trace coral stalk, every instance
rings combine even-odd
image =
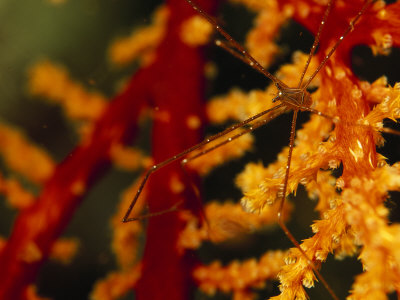
[[[180,38],[181,24],[196,13],[185,1],[171,0],[168,5],[171,9],[170,21],[164,42],[159,49],[159,55],[156,60],[162,68],[153,73],[155,86],[152,102],[156,109],[153,128],[152,146],[154,162],[159,162],[178,153],[186,148],[195,144],[200,140],[199,128],[192,129],[187,122],[193,117],[204,120],[202,101],[204,65],[199,50],[193,47],[185,45]],[[147,230],[147,240],[144,253],[142,275],[136,287],[136,293],[137,299],[187,299],[192,285],[191,273],[194,261],[186,252],[177,252],[177,240],[186,223],[175,213],[170,213],[158,217],[150,218]],[[182,185],[190,187],[188,179],[183,176],[179,166],[174,165],[153,175],[149,184],[148,200],[150,212],[158,212],[169,208],[181,200],[186,208],[196,203],[193,191],[181,189]]]
[[[136,123],[140,113],[145,104],[147,83],[151,74],[143,70],[134,77],[124,92],[115,98],[97,124],[91,136],[86,143],[79,146],[61,163],[57,166],[52,176],[45,184],[34,204],[20,213],[16,220],[10,237],[0,254],[0,299],[24,299],[24,293],[28,287],[35,279],[40,267],[48,256],[52,246],[72,217],[75,210],[79,205],[84,195],[106,169],[109,164],[109,151],[112,144],[128,141],[136,130]],[[132,101],[132,95],[135,95],[135,101]]]

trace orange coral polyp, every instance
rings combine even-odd
[[[137,59],[139,59],[142,65],[148,65],[155,60],[155,51],[164,37],[165,33],[166,24],[168,20],[169,14],[168,8],[165,6],[160,6],[153,15],[151,24],[143,27],[139,29],[135,29],[130,36],[121,38],[115,41],[111,46],[109,50],[109,55],[111,62],[117,65],[125,65]]]
[[[218,261],[214,262],[207,266],[199,266],[193,271],[193,275],[201,290],[210,295],[214,294],[217,289],[225,292],[244,293],[249,286],[261,287],[263,281],[274,278],[284,262],[283,263],[284,252],[279,250],[265,253],[258,261],[255,259],[250,259],[242,262],[234,261],[226,266],[222,266]]]
[[[104,111],[107,104],[105,98],[97,92],[89,92],[79,83],[71,79],[69,73],[64,68],[49,61],[41,61],[32,66],[29,71],[29,90],[33,95],[42,96],[46,101],[58,103],[64,110],[67,116],[73,120],[93,121],[97,120]]]
[[[190,46],[199,46],[207,44],[209,42],[212,31],[212,25],[200,16],[196,15],[186,21],[182,24],[181,33],[181,38],[183,42]]]
[[[52,247],[51,251],[50,256],[53,259],[63,263],[66,264],[70,263],[75,256],[78,250],[79,244],[77,240],[72,238],[68,239],[67,238],[64,238],[57,240]]]
[[[55,167],[55,163],[48,153],[43,149],[29,141],[20,131],[5,124],[0,124],[0,154],[10,169],[21,174],[33,182],[39,184],[47,180],[52,174]]]

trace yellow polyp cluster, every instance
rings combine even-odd
[[[231,120],[236,120],[238,121],[243,120],[260,112],[274,106],[270,100],[272,95],[276,94],[275,87],[269,86],[266,91],[254,90],[246,93],[238,89],[233,89],[226,95],[213,98],[207,105],[207,112],[210,122],[218,124]]]
[[[186,124],[189,129],[195,130],[199,129],[202,124],[201,125],[201,120],[198,116],[194,115],[189,115],[186,120]]]
[[[113,232],[112,249],[116,256],[118,267],[117,271],[109,273],[106,278],[98,281],[95,286],[91,295],[91,299],[96,300],[111,300],[118,299],[124,295],[133,288],[136,282],[140,276],[141,270],[140,264],[137,264],[139,247],[139,237],[142,231],[142,224],[139,222],[133,222],[126,226],[126,224],[121,222],[122,218],[138,187],[137,181],[122,194],[121,200],[116,213],[111,222]],[[145,202],[145,196],[146,190],[144,190],[139,202],[135,206],[131,216],[138,216],[142,210]]]
[[[36,262],[41,259],[42,259],[43,255],[43,254],[39,248],[38,245],[33,242],[28,242],[30,243],[26,244],[24,248],[18,255],[19,260],[20,260],[26,263],[32,263]]]
[[[23,188],[19,181],[13,178],[6,179],[0,176],[0,194],[3,194],[6,198],[7,203],[12,207],[18,209],[23,209],[29,207],[33,203],[35,199],[34,195],[30,192]]]
[[[79,242],[75,239],[67,238],[63,238],[58,240],[53,244],[53,245],[51,249],[50,258],[60,262],[64,264],[69,264],[75,256],[79,247]]]
[[[220,96],[211,99],[207,104],[207,114],[210,121],[214,123],[222,123],[230,119],[237,120],[243,119],[247,116],[241,110],[248,97],[243,92],[238,89],[235,89],[230,91],[228,95]]]
[[[55,167],[55,163],[45,151],[39,147],[33,144],[18,130],[4,124],[0,124],[0,154],[4,162],[7,164],[8,168],[24,176],[33,182],[38,184],[42,183],[51,176]]]
[[[276,4],[275,5],[271,5],[267,8],[259,11],[257,16],[254,21],[254,26],[247,36],[245,44],[247,48],[252,55],[261,65],[265,67],[269,65],[273,62],[275,55],[279,52],[279,48],[274,42],[274,40],[280,31],[282,24],[286,22],[291,15],[290,10],[288,10],[281,12]]]
[[[79,83],[71,79],[69,73],[64,68],[49,61],[40,61],[29,70],[29,90],[32,95],[41,96],[47,101],[54,103],[56,103],[62,107],[68,117],[73,120],[84,121],[94,121],[100,117],[107,104],[106,99],[97,92],[89,92]]]
[[[172,174],[169,180],[169,186],[172,193],[177,195],[178,194],[182,193],[185,189],[185,185],[183,181],[182,181],[177,173],[173,173],[175,174]]]
[[[181,233],[178,245],[183,249],[197,249],[204,240],[209,240],[215,243],[219,243],[232,238],[236,238],[259,229],[264,226],[273,225],[277,222],[278,205],[272,206],[267,206],[258,214],[250,214],[243,211],[242,207],[238,204],[227,202],[223,203],[211,202],[205,206],[205,215],[206,221],[202,223],[199,228],[198,219],[188,213],[182,213],[181,215],[187,222],[186,228]],[[288,217],[291,209],[291,205],[286,205],[284,213],[284,218]]]
[[[382,30],[377,29],[372,35],[373,39],[375,40],[375,44],[374,45],[370,45],[373,55],[390,55],[393,44],[393,39],[391,35],[382,31]]]
[[[364,273],[356,277],[356,279],[351,291],[350,299],[385,299],[387,293],[391,293],[396,287],[400,279],[399,271],[400,263],[400,242],[398,237],[400,234],[400,226],[397,224],[389,224],[387,221],[387,210],[384,206],[384,201],[387,191],[400,191],[400,163],[392,166],[386,165],[380,168],[375,169],[369,177],[361,177],[352,180],[348,189],[344,190],[342,194],[345,215],[345,219],[352,227],[357,234],[358,243],[362,245],[361,253],[359,257],[364,267]]]
[[[227,293],[232,292],[233,294],[238,293],[236,297],[249,290],[252,287],[257,288],[261,288],[266,280],[275,278],[281,267],[284,263],[283,259],[286,253],[278,250],[265,253],[258,261],[255,259],[251,259],[241,262],[235,261],[226,266],[222,266],[220,262],[215,262],[209,265],[197,267],[193,272],[193,277],[198,283],[200,289],[205,293],[210,295],[214,294],[217,290]],[[250,296],[250,294],[245,293],[245,295]]]
[[[137,59],[139,60],[141,65],[144,66],[150,64],[153,60],[155,55],[155,51],[164,36],[167,20],[168,22],[169,12],[166,6],[160,6],[155,12],[152,18],[152,22],[150,25],[134,30],[131,35],[117,40],[110,46],[109,53],[110,61],[116,65],[125,65]]]
[[[111,222],[113,233],[112,248],[116,256],[119,267],[123,270],[129,269],[133,265],[135,264],[138,258],[139,244],[138,238],[142,232],[142,224],[139,222],[131,222],[127,227],[125,223],[121,222],[122,218],[134,195],[138,189],[138,182],[136,182],[124,191],[121,197],[121,202],[119,203],[117,211]],[[145,204],[146,190],[143,190],[142,194],[135,206],[130,216],[131,217],[140,216],[142,210]]]
[[[24,294],[26,300],[51,300],[51,298],[43,297],[39,297],[41,296],[37,295],[37,289],[35,285],[31,284],[26,288],[25,294],[25,296]]]
[[[71,193],[77,196],[81,196],[85,193],[87,189],[86,184],[83,180],[77,180],[71,184],[70,189]]]
[[[396,88],[398,86],[392,87],[388,86],[385,77],[377,80],[365,89],[367,92],[371,92],[373,102],[378,103],[372,110],[364,119],[363,122],[373,127],[380,126],[378,125],[386,118],[390,119],[396,123],[396,119],[400,118],[400,90]],[[378,127],[377,130],[382,129]]]
[[[328,166],[329,161],[334,158],[330,149],[334,146],[328,140],[325,144],[324,149],[324,155],[321,155],[321,143],[324,138],[324,127],[327,133],[331,127],[330,122],[316,116],[312,116],[310,122],[305,125],[303,129],[298,131],[299,132],[292,155],[291,171],[289,175],[288,184],[287,195],[297,190],[298,183],[309,183],[316,179],[315,176],[321,166]],[[242,201],[244,208],[249,212],[256,212],[263,208],[266,204],[272,204],[281,197],[281,192],[283,180],[285,176],[285,168],[287,163],[288,149],[286,146],[279,156],[277,162],[271,164],[266,168],[260,165],[249,164],[237,178],[236,183],[242,190],[244,194]]]
[[[92,292],[89,299],[96,300],[116,300],[122,297],[132,289],[137,281],[140,277],[141,273],[141,266],[137,266],[129,270],[118,272],[112,272],[108,274],[106,278],[96,283]]]
[[[303,53],[300,51],[296,51],[292,57],[293,63],[285,64],[278,70],[276,74],[278,78],[285,82],[289,86],[293,87],[297,87],[299,79],[299,75],[302,74],[303,70],[308,58],[308,54]],[[313,57],[310,62],[308,70],[303,80],[304,84],[308,78],[317,67],[318,63],[317,58]],[[310,85],[310,87],[314,87],[320,85],[319,75],[317,75]],[[329,71],[329,66],[325,68]]]
[[[118,265],[123,269],[125,269],[132,265],[137,259],[137,253],[139,249],[139,244],[137,240],[138,236],[142,231],[142,227],[139,222],[135,222],[130,226],[122,226],[114,225],[114,234],[112,244],[112,248],[117,257]],[[121,223],[121,217],[117,220]]]
[[[336,178],[332,175],[330,171],[326,171],[318,170],[316,179],[309,182],[303,182],[310,197],[310,198],[314,199],[318,197],[319,200],[315,210],[321,213],[325,212],[330,208],[334,208],[337,204],[338,194],[336,188]],[[335,168],[331,167],[329,168],[334,170],[337,166],[336,164]]]
[[[293,14],[295,8],[291,5],[286,5],[279,9],[278,2],[275,0],[262,1],[256,0],[231,0],[234,2],[242,4],[251,10],[257,13],[255,20],[253,21],[254,25],[247,35],[245,45],[251,54],[262,66],[267,67],[274,59],[275,55],[280,51],[274,41],[280,32],[282,26]],[[301,7],[299,11],[306,11],[307,7]]]
[[[147,157],[143,154],[141,150],[135,148],[129,147],[119,144],[113,144],[110,150],[110,154],[113,164],[117,167],[123,170],[134,171],[140,168],[145,168],[149,167],[152,163],[151,158]]]
[[[97,281],[91,295],[91,299],[96,300],[116,300],[122,297],[133,288],[136,282],[140,278],[141,272],[141,266],[138,262],[138,254],[140,247],[139,237],[143,230],[141,222],[131,222],[129,226],[121,221],[126,210],[139,186],[137,181],[131,186],[125,190],[121,197],[121,202],[119,203],[117,211],[111,221],[111,225],[113,232],[112,249],[115,254],[118,266],[118,270],[110,273],[103,279]],[[138,202],[135,206],[130,217],[139,216],[142,210],[146,200],[146,190],[144,190]]]
[[[198,15],[195,15],[184,22],[183,21],[182,27],[180,32],[180,36],[183,42],[188,45],[193,47],[207,44],[209,42],[213,29],[212,25],[208,22],[202,17]]]
[[[253,144],[253,137],[250,135],[243,135],[241,138],[235,139],[230,142],[225,146],[217,148],[209,152],[205,155],[199,157],[193,160],[188,163],[189,168],[197,171],[200,175],[204,176],[209,172],[215,167],[225,162],[242,156],[245,152],[250,150]],[[202,150],[193,153],[193,156],[200,152],[213,147],[214,143],[212,143]],[[230,135],[229,135],[223,137],[220,141],[227,141]],[[238,129],[235,133],[236,134],[240,132]],[[219,142],[215,142],[216,144]]]
[[[338,248],[343,256],[343,251],[354,251],[351,253],[346,253],[346,255],[353,254],[355,250],[353,239],[353,248],[340,247],[340,242],[347,242],[347,233],[346,222],[344,222],[344,207],[341,205],[334,209],[327,211],[323,220],[316,221],[313,225],[314,236],[303,241],[301,247],[305,252],[307,256],[317,267],[326,260],[327,254]],[[286,259],[287,263],[282,269],[279,274],[281,295],[271,299],[308,299],[305,291],[303,285],[308,288],[314,286],[315,276],[311,267],[307,260],[297,248],[292,248]]]

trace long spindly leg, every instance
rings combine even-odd
[[[324,15],[319,27],[317,34],[315,38],[306,62],[305,66],[303,70],[298,84],[298,88],[301,88],[302,83],[305,75],[309,66],[311,60],[315,53],[316,49],[318,46],[321,34],[323,29],[325,25],[332,6],[333,0],[330,0],[328,3],[327,7],[326,7]]]
[[[209,23],[213,25],[216,30],[228,41],[230,45],[246,58],[246,60],[241,59],[246,62],[249,66],[257,70],[275,83],[280,85],[286,87],[286,84],[263,68],[259,62],[246,51],[244,47],[240,45],[237,41],[233,39],[231,35],[226,32],[215,20],[215,19],[208,14],[199,6],[195,2],[191,0],[186,0],[193,8],[196,11],[202,15]]]
[[[338,39],[336,42],[326,55],[322,61],[317,68],[308,79],[305,84],[302,88],[304,91],[308,87],[314,78],[324,66],[336,50],[339,45],[354,28],[355,25],[368,8],[375,0],[367,0],[364,4],[360,11],[357,14],[350,22],[348,26],[343,33]]]
[[[308,107],[303,107],[299,104],[294,106],[294,110],[290,133],[289,146],[289,151],[286,166],[285,175],[281,190],[278,194],[278,198],[280,198],[280,205],[278,215],[278,223],[286,235],[306,259],[318,278],[323,284],[333,299],[338,299],[338,298],[311,259],[307,255],[283,221],[283,212],[287,190],[294,144],[297,117],[299,110],[307,110],[318,114],[318,115],[330,118],[329,116]],[[337,41],[314,72],[310,77],[302,88],[303,93],[316,75],[326,63],[342,41],[348,34],[358,20],[368,7],[371,1],[367,1],[359,12],[351,21],[349,25],[342,35]],[[320,36],[331,9],[333,0],[330,0],[327,6],[322,20],[312,46],[305,66],[303,70],[299,81],[298,88],[300,89],[305,75],[312,57],[319,43]]]
[[[274,111],[263,120],[257,121],[251,124],[246,128],[242,131],[212,146],[182,160],[181,162],[181,166],[186,176],[190,180],[190,185],[194,193],[200,207],[201,216],[206,223],[208,228],[211,229],[207,220],[206,214],[204,212],[202,205],[200,196],[200,192],[197,187],[193,182],[188,171],[187,172],[186,165],[189,163],[213,151],[214,150],[226,145],[230,143],[244,135],[249,133],[266,124],[280,115],[286,111],[282,108],[282,109]]]
[[[241,122],[230,127],[219,133],[207,138],[201,142],[169,158],[164,161],[150,167],[146,172],[133,199],[130,204],[124,216],[122,221],[125,222],[135,221],[144,217],[129,217],[132,210],[138,200],[141,193],[151,174],[164,167],[174,162],[182,159],[194,151],[224,136],[229,133],[250,123],[269,113],[285,108],[285,104],[279,104],[270,109],[268,109],[253,116]]]
[[[254,66],[255,65],[251,63],[248,58],[241,53],[237,51],[237,49],[233,47],[233,45],[229,42],[228,41],[216,40],[215,43],[217,46],[223,49],[229,53],[233,56],[240,60],[254,69],[264,75],[264,72],[260,69]]]
[[[344,121],[338,118],[324,113],[315,109],[301,105],[296,105],[292,103],[292,106],[301,111],[307,111],[311,113],[325,118],[330,120],[335,124],[340,124],[338,123],[345,124],[351,126],[359,127],[372,130],[377,130],[377,131],[386,133],[394,135],[400,135],[400,132],[396,130],[389,128],[385,127],[377,128],[369,124],[359,123]]]
[[[289,143],[289,152],[288,154],[285,175],[282,187],[278,194],[280,201],[278,215],[278,223],[286,235],[295,246],[306,259],[318,278],[322,283],[329,293],[333,299],[338,300],[338,298],[334,292],[313,262],[307,255],[301,247],[299,243],[287,227],[284,222],[284,215],[283,217],[284,209],[284,205],[286,197],[286,194],[290,172],[290,169],[293,151],[294,143],[296,129],[297,117],[299,110],[295,108],[293,115],[291,126],[290,136]]]

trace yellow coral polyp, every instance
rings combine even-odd
[[[208,294],[213,294],[218,290],[226,292],[232,292],[240,294],[246,291],[246,288],[250,286],[256,286],[260,287],[265,280],[274,278],[284,262],[283,263],[284,252],[279,250],[265,253],[258,261],[255,259],[250,259],[242,262],[234,261],[227,266],[223,266],[218,262],[214,262],[207,266],[200,266],[195,269],[193,273],[193,277],[198,283],[201,290]]]
[[[31,94],[42,97],[47,101],[57,103],[62,107],[69,118],[76,120],[93,121],[99,118],[107,104],[105,97],[104,97],[97,92],[89,92],[79,83],[71,79],[66,69],[49,61],[40,61],[29,70],[29,90]]]
[[[390,34],[379,31],[375,31],[372,35],[375,41],[375,44],[371,46],[372,53],[375,55],[389,55],[391,51],[393,44],[393,38]]]
[[[97,282],[91,294],[90,299],[95,300],[115,300],[119,299],[132,290],[135,284],[140,277],[141,273],[141,266],[137,266],[129,270],[121,272],[112,272],[108,274],[106,278]]]
[[[113,230],[112,250],[115,253],[119,268],[122,270],[126,270],[132,267],[136,262],[138,258],[139,242],[139,238],[142,231],[142,224],[139,222],[131,222],[129,226],[125,226],[126,224],[121,222],[123,216],[134,195],[138,188],[138,182],[136,182],[125,190],[121,196],[121,201],[118,207],[118,209],[111,221],[111,226]],[[135,206],[130,217],[138,216],[143,209],[146,197],[146,189],[144,189],[139,201]]]
[[[152,18],[152,23],[139,29],[135,29],[130,36],[118,39],[112,44],[109,51],[109,55],[111,62],[117,65],[125,65],[137,59],[139,59],[142,65],[148,65],[154,60],[155,50],[161,41],[165,34],[166,24],[168,20],[169,12],[166,6],[160,6],[155,12]]]
[[[194,115],[192,115],[187,117],[186,124],[188,127],[189,128],[195,130],[199,129],[201,125],[201,120],[198,116]]]
[[[19,209],[23,209],[29,207],[33,203],[35,199],[34,195],[30,192],[23,188],[19,181],[13,178],[7,179],[0,177],[0,193],[5,195],[8,203],[10,206]]]
[[[226,95],[213,98],[207,105],[207,114],[211,122],[219,124],[231,120],[241,121],[262,111],[273,107],[274,105],[271,100],[271,95],[275,94],[275,86],[269,86],[266,91],[254,90],[248,93],[246,93],[238,89],[233,89]]]
[[[113,144],[110,150],[110,155],[113,162],[118,168],[125,170],[134,171],[142,167],[146,168],[150,166],[152,162],[150,158],[145,156],[140,150],[135,148],[129,147],[119,144]]]
[[[10,169],[21,174],[30,180],[35,183],[42,183],[52,175],[55,167],[55,163],[45,151],[39,147],[33,144],[19,131],[4,124],[0,124],[0,155]]]
[[[269,65],[273,60],[275,56],[279,51],[278,46],[274,42],[275,37],[279,32],[282,25],[290,16],[290,15],[279,14],[277,6],[271,7],[267,9],[262,10],[257,16],[254,22],[255,26],[253,30],[247,35],[245,46],[250,50],[249,51],[260,64],[265,67]]]
[[[188,167],[196,171],[203,176],[210,172],[214,167],[232,159],[237,158],[243,155],[246,151],[250,150],[253,144],[253,137],[250,135],[244,135],[239,138],[233,140],[225,145],[220,146],[209,152],[205,155],[200,156],[192,160],[188,163]],[[212,148],[214,144],[213,142],[204,149],[198,152],[194,152],[193,156],[204,151],[208,148]],[[229,135],[214,142],[216,143],[229,140]],[[235,133],[238,134],[241,130],[236,130]]]
[[[356,277],[350,297],[353,299],[367,299],[372,295],[385,295],[393,291],[394,286],[398,283],[400,279],[397,271],[400,265],[400,242],[398,242],[398,236],[400,232],[400,228],[398,224],[389,225],[387,222],[387,211],[383,204],[384,196],[388,190],[400,190],[400,169],[399,164],[391,166],[387,165],[383,167],[375,169],[369,177],[363,177],[351,181],[349,188],[343,191],[343,203],[346,209],[345,214],[346,220],[357,233],[358,243],[363,245],[360,258],[365,268],[364,273]]]
[[[181,217],[187,221],[186,227],[181,233],[178,245],[183,249],[195,249],[199,247],[204,240],[210,240],[215,243],[219,243],[231,238],[255,231],[263,226],[272,225],[277,222],[277,218],[279,206],[265,206],[263,210],[258,214],[254,214],[246,213],[242,208],[240,204],[235,204],[230,202],[226,202],[222,204],[215,202],[210,202],[205,208],[205,217],[207,221],[199,227],[197,218],[187,213],[182,213]],[[291,209],[291,205],[285,205],[284,217],[287,218]]]
[[[71,238],[67,239],[68,238],[63,238],[58,240],[54,243],[54,244],[51,249],[50,257],[53,259],[63,263],[66,264],[70,263],[75,256],[78,250],[79,244],[79,242],[75,239]]]
[[[213,30],[212,25],[208,22],[202,17],[198,15],[195,15],[184,22],[183,22],[180,33],[181,38],[184,43],[190,46],[199,46],[204,45],[208,43]]]
[[[43,258],[43,254],[39,248],[38,245],[33,242],[29,242],[29,243],[25,245],[24,249],[20,252],[18,256],[19,260],[20,260],[27,263],[33,263],[38,261]]]

